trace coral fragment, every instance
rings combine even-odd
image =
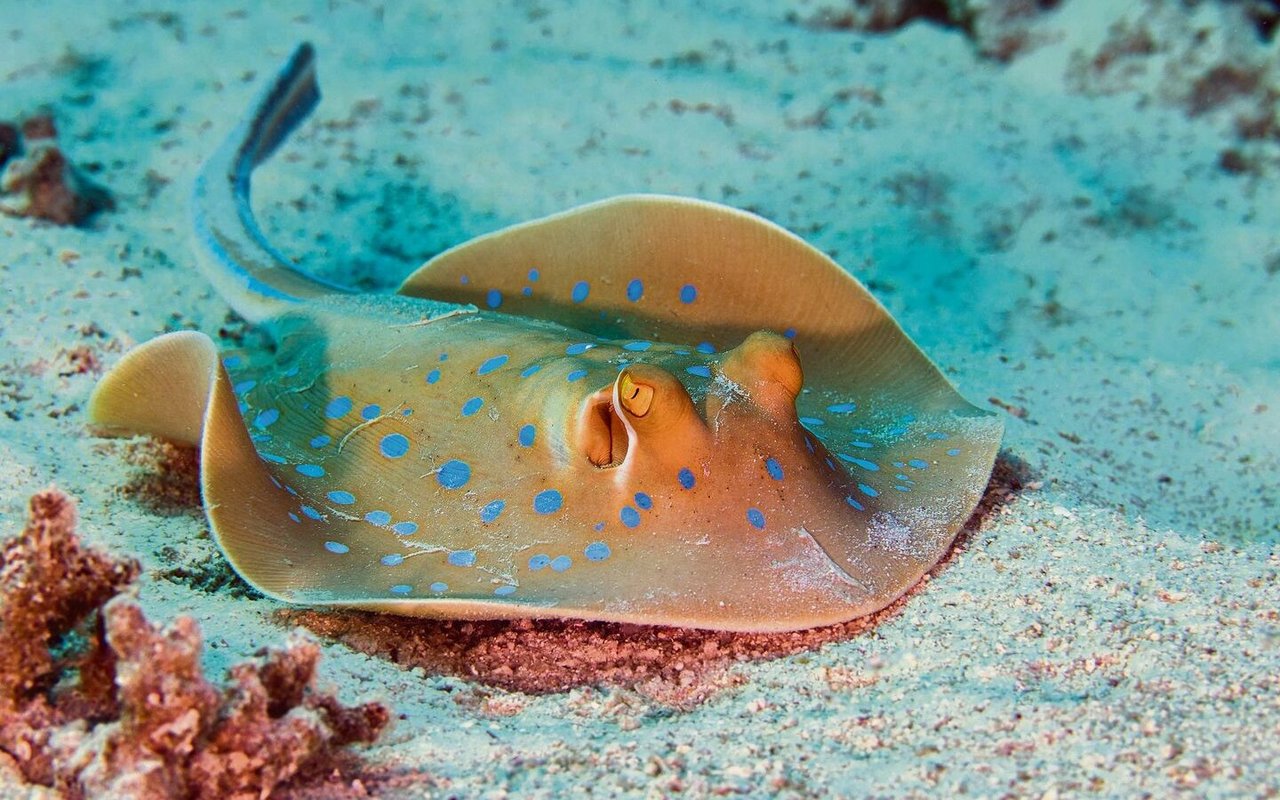
[[[262,651],[261,659],[232,667],[230,688],[221,688],[205,679],[201,665],[202,638],[195,620],[182,616],[165,628],[152,625],[132,598],[117,595],[138,574],[138,565],[81,546],[74,532],[75,513],[70,499],[53,489],[32,498],[30,520],[22,534],[5,545],[0,598],[0,749],[28,782],[57,787],[67,798],[266,798],[278,788],[326,777],[346,762],[339,750],[349,744],[374,741],[390,719],[387,707],[374,702],[350,708],[313,686],[320,651],[316,643],[297,637],[280,650]]]

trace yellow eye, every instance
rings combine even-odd
[[[654,394],[654,390],[652,386],[635,382],[629,373],[624,372],[620,379],[618,395],[619,401],[628,413],[636,417],[644,417],[649,411],[652,405]]]

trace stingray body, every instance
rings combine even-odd
[[[250,174],[318,102],[311,48],[299,47],[197,181],[193,206],[196,247],[208,277],[237,311],[269,332],[272,350],[219,357],[210,339],[196,332],[164,335],[130,352],[102,381],[91,400],[90,419],[105,432],[146,433],[201,446],[203,497],[214,536],[241,577],[280,601],[449,617],[561,616],[753,631],[789,630],[846,620],[880,609],[902,594],[943,555],[986,485],[1002,429],[998,419],[966,402],[857,281],[800,239],[755,216],[713,204],[664,196],[619,197],[479,238],[438,256],[407,280],[397,295],[355,294],[300,273],[264,240],[248,207]]]

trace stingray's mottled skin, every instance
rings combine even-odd
[[[624,196],[492,234],[443,253],[408,279],[397,296],[354,294],[299,273],[265,242],[248,208],[249,175],[318,101],[310,47],[298,49],[246,119],[200,174],[193,203],[197,249],[209,278],[233,307],[272,335],[274,351],[220,356],[202,333],[171,333],[131,351],[101,383],[91,401],[90,418],[108,432],[143,432],[202,446],[203,495],[214,535],[239,574],[262,592],[284,601],[450,617],[562,616],[757,631],[789,630],[846,620],[883,608],[917,581],[946,550],[985,487],[1001,435],[1000,421],[966,402],[857,281],[803,241],[758,217],[710,203],[660,196]]]

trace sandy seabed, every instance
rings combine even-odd
[[[0,4],[0,120],[52,112],[62,148],[115,202],[77,228],[0,215],[0,519],[7,536],[20,531],[28,497],[52,482],[79,500],[80,534],[93,545],[141,560],[140,603],[153,621],[191,615],[205,632],[205,672],[214,677],[302,623],[325,636],[320,674],[347,702],[386,701],[397,718],[378,743],[361,749],[367,773],[293,796],[836,796],[861,797],[1276,796],[1280,787],[1280,623],[1280,55],[1273,2],[1234,3],[954,2],[972,14],[898,24],[924,3],[742,2],[711,13],[703,3],[518,3],[429,11],[407,3],[51,3]],[[287,611],[229,579],[184,477],[138,444],[87,436],[83,408],[96,376],[136,342],[185,327],[235,342],[246,330],[193,268],[185,206],[193,174],[271,71],[300,39],[316,43],[326,101],[255,182],[258,215],[271,240],[321,276],[371,289],[388,289],[430,255],[483,232],[617,193],[647,191],[692,195],[751,209],[796,231],[863,280],[969,398],[1009,415],[999,478],[954,553],[913,594],[877,618],[840,629],[765,639],[560,623],[416,626],[395,649],[377,631],[393,622]],[[28,793],[8,774],[5,796]]]

